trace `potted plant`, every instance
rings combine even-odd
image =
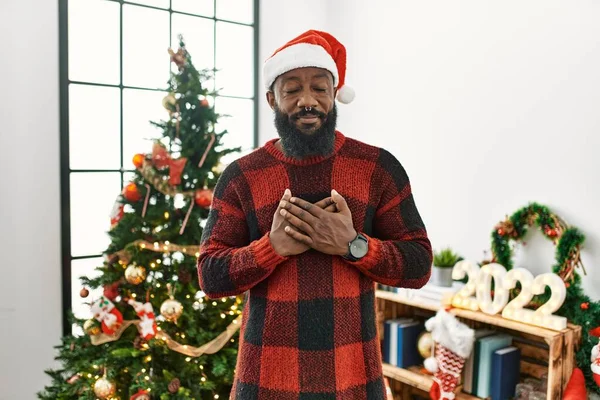
[[[453,287],[452,271],[454,266],[461,258],[458,254],[454,253],[450,248],[445,248],[439,251],[434,251],[433,266],[431,280],[432,284],[443,287]]]

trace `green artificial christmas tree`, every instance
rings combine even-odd
[[[72,318],[84,330],[85,336],[64,336],[57,359],[63,364],[60,369],[47,371],[53,382],[38,395],[42,399],[119,399],[123,400],[166,399],[227,399],[231,388],[237,355],[238,330],[242,308],[242,298],[225,298],[217,301],[209,300],[199,288],[196,269],[196,264],[203,227],[208,214],[212,198],[212,190],[222,170],[221,157],[240,149],[219,149],[224,132],[214,131],[218,116],[206,98],[215,95],[202,86],[210,77],[209,72],[195,69],[181,37],[178,52],[170,50],[171,60],[177,67],[169,81],[170,92],[162,102],[171,118],[154,124],[163,131],[163,137],[154,143],[151,154],[137,154],[133,160],[136,170],[134,180],[125,186],[115,205],[111,216],[110,245],[105,252],[105,263],[97,269],[102,273],[95,279],[81,278],[83,287],[81,294],[89,304],[94,318],[86,321]],[[101,288],[101,296],[89,296],[89,289]]]

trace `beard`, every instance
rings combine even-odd
[[[301,159],[312,156],[322,156],[331,154],[333,152],[335,143],[335,132],[337,116],[337,109],[335,103],[334,106],[328,114],[315,110],[308,112],[304,110],[294,114],[290,115],[284,113],[275,105],[275,126],[280,137],[283,150],[286,155],[293,158]],[[302,130],[297,127],[296,123],[301,116],[316,116],[321,120],[321,125],[311,133]]]

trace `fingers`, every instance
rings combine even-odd
[[[325,209],[331,206],[331,205],[335,205],[335,203],[332,198],[333,197],[327,197],[323,199],[314,204],[316,206],[322,209]]]
[[[320,217],[323,213],[324,211],[319,207],[318,207],[311,203],[296,197],[291,197],[289,201],[301,209],[308,212],[309,213],[316,217]]]
[[[313,230],[313,229],[308,223],[289,212],[285,209],[281,209],[280,214],[292,225],[298,229],[310,235]]]
[[[329,205],[328,207],[324,209],[324,211],[329,212],[336,212],[338,211],[337,206],[334,202],[333,204]]]
[[[282,198],[282,200],[290,201],[289,200],[291,196],[291,192],[290,189],[285,189],[284,194]]]
[[[337,208],[341,213],[346,213],[350,210],[347,204],[345,199],[335,190],[331,191],[333,201],[337,204]]]
[[[312,227],[314,227],[318,219],[309,212],[311,211],[299,207],[287,201],[283,200],[280,203],[281,209],[284,209],[289,213],[303,221]],[[322,213],[325,211],[311,204],[311,209],[318,209]]]
[[[285,232],[294,239],[309,246],[311,246],[313,242],[311,238],[308,236],[297,231],[291,227],[290,226],[286,226],[285,228]]]

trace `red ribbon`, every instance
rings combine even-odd
[[[187,158],[183,157],[178,159],[172,159],[166,148],[158,142],[155,142],[153,146],[152,155],[152,159],[153,163],[157,169],[163,169],[168,167],[170,169],[169,174],[169,184],[173,186],[181,184],[181,176],[184,168],[187,162]]]

